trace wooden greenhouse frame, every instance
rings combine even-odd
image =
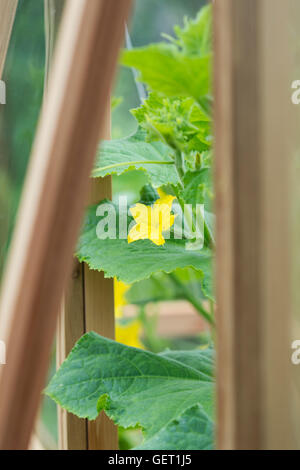
[[[217,368],[218,444],[219,449],[261,449],[294,448],[294,439],[289,382],[290,371],[286,364],[289,353],[290,316],[281,313],[290,311],[289,218],[288,178],[292,163],[288,155],[284,161],[281,156],[289,145],[289,100],[284,90],[290,68],[289,46],[283,39],[288,22],[286,3],[281,0],[214,0],[216,145],[217,279],[218,364]],[[72,270],[72,281],[64,301],[58,328],[59,363],[64,359],[77,339],[86,331],[93,330],[112,338],[114,334],[113,284],[98,273],[89,271],[86,266],[72,265],[72,255],[86,201],[94,201],[111,194],[110,178],[91,185],[89,178],[99,137],[110,137],[110,121],[108,109],[110,89],[131,5],[131,0],[118,0],[118,9],[112,0],[68,0],[64,15],[52,72],[34,147],[2,290],[0,309],[0,332],[7,345],[7,365],[0,368],[0,449],[27,449],[32,432],[45,379],[60,306]],[[115,427],[103,415],[94,423],[86,423],[60,410],[60,446],[64,449],[117,449],[117,434]],[[0,79],[18,0],[0,0]],[[280,107],[285,123],[277,119],[276,107]]]
[[[218,440],[220,449],[280,449],[295,448],[290,363],[291,326],[292,322],[291,299],[292,292],[291,265],[290,174],[293,168],[292,135],[293,114],[291,110],[290,88],[292,68],[292,48],[288,40],[292,17],[296,26],[300,19],[299,2],[275,0],[216,0],[215,5],[215,112],[217,219],[217,294],[219,339],[218,344]]]
[[[69,276],[73,251],[89,189],[89,179],[99,138],[106,130],[108,97],[120,47],[122,43],[125,25],[131,4],[130,0],[119,0],[117,11],[113,3],[102,0],[78,0],[67,4],[59,40],[63,46],[58,48],[47,95],[43,109],[24,192],[1,298],[1,334],[7,345],[8,364],[1,369],[0,448],[5,449],[27,448],[40,400],[40,394],[44,384],[63,290]],[[95,299],[93,294],[89,297],[91,313]],[[90,314],[88,326],[97,329]],[[95,281],[97,289],[98,279],[92,278],[90,286]],[[97,435],[98,427],[96,423],[93,436]],[[30,276],[27,268],[30,264]]]

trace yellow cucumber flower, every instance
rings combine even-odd
[[[139,338],[141,335],[143,330],[142,325],[140,321],[136,319],[132,321],[124,323],[120,322],[120,320],[123,316],[123,308],[127,303],[125,296],[126,292],[130,289],[130,285],[128,285],[120,281],[119,282],[115,277],[114,282],[115,313],[116,320],[117,319],[115,332],[116,336],[116,341],[125,345],[142,349],[144,348]]]
[[[139,338],[141,336],[143,329],[140,321],[136,319],[126,324],[122,324],[118,323],[116,327],[116,341],[125,345],[141,349],[145,349]]]
[[[129,290],[130,286],[116,279],[114,279],[114,293],[115,313],[115,317],[120,319],[123,315],[123,308],[127,303],[125,296],[126,292]]]
[[[130,211],[135,220],[136,224],[130,231],[128,237],[128,243],[132,243],[138,240],[143,240],[148,239],[158,246],[165,244],[165,239],[162,233],[172,227],[175,220],[175,216],[171,214],[172,206],[175,197],[173,196],[163,194],[154,204],[153,206],[148,206],[139,203],[134,206]]]
[[[157,192],[159,195],[161,199],[165,197],[167,197],[167,195],[162,188],[158,188],[157,191]]]

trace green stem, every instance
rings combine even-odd
[[[182,185],[183,188],[184,186],[182,180],[182,179],[184,175],[184,169],[182,153],[181,149],[177,146],[176,147],[175,159],[175,163]],[[215,247],[215,243],[210,233],[209,229],[205,220],[204,221],[204,230],[205,240],[207,240],[210,247],[213,248]],[[178,201],[182,209],[183,213],[184,213],[184,202],[180,200],[178,192],[174,187],[174,191]],[[189,227],[192,229],[193,231],[193,227]]]
[[[155,126],[151,123],[150,119],[146,117],[147,123],[147,124],[154,133],[155,134],[156,134],[158,138],[162,140],[163,143],[165,143],[165,145],[169,146],[169,145],[165,138]]]
[[[180,290],[185,299],[189,301],[194,307],[203,317],[211,326],[215,326],[214,320],[212,316],[202,305],[198,300],[190,291],[184,284],[179,281],[175,274],[172,273],[168,275],[176,287]]]
[[[146,312],[145,305],[141,305],[139,311],[138,317],[142,324],[144,329],[144,335],[149,347],[151,351],[156,353],[159,352],[165,348],[165,344],[159,337],[157,333],[157,321],[158,319],[156,314],[154,317],[149,318]]]
[[[215,242],[212,237],[208,228],[206,221],[204,219],[204,232],[205,238],[208,242],[209,247],[214,248],[215,248]]]
[[[179,175],[181,180],[184,176],[184,172],[183,165],[182,155],[181,151],[177,150],[175,153],[175,165],[177,169],[177,171]]]
[[[109,170],[115,168],[119,167],[132,165],[149,164],[154,165],[152,164],[163,165],[173,165],[175,164],[171,161],[167,162],[160,161],[162,162],[156,161],[131,161],[127,162],[120,162],[122,163],[108,165],[104,167],[96,168],[93,170],[92,175],[96,174],[97,173]]]

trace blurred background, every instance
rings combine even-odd
[[[3,78],[7,87],[7,105],[0,105],[0,280],[2,274],[14,224],[43,96],[45,73],[45,53],[44,0],[20,0]],[[207,334],[201,319],[190,304],[186,302],[174,287],[166,275],[161,274],[132,288],[116,284],[116,308],[120,315],[130,318],[143,318],[143,325],[148,330],[140,333],[140,322],[131,324],[131,330],[121,326],[116,339],[157,352],[168,347],[174,349],[182,348],[187,349],[207,343]],[[131,39],[133,46],[141,46],[161,40],[161,32],[172,35],[174,24],[182,25],[184,16],[194,17],[204,3],[204,0],[137,0],[129,29]],[[140,101],[133,75],[131,70],[120,67],[113,95],[113,103],[119,103],[113,108],[112,119],[112,138],[124,137],[136,131],[136,123],[129,110],[138,106]],[[36,431],[44,448],[55,448],[57,444],[57,431],[56,408],[53,402],[45,399]],[[147,183],[142,172],[129,172],[112,180],[114,198],[121,194],[126,194],[130,202],[136,201],[142,186]],[[125,433],[120,431],[120,448],[128,448],[139,440],[139,434],[135,431]],[[199,280],[196,276],[192,281],[199,291]],[[55,353],[53,350],[52,374],[55,367]]]

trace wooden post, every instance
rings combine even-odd
[[[85,320],[84,313],[85,309],[84,296],[84,278],[83,265],[75,261],[73,266],[72,273],[71,282],[69,282],[67,293],[64,299],[57,327],[57,336],[56,347],[57,367],[59,367],[73,348],[74,344],[85,332]],[[58,406],[58,423],[59,445],[60,450],[87,450],[87,422],[64,410]]]
[[[0,3],[0,79],[1,79],[3,72],[5,61],[9,43],[18,3],[18,0],[1,0]]]
[[[117,11],[113,2],[102,0],[78,0],[68,2],[51,80],[36,139],[17,224],[3,284],[0,308],[0,335],[7,345],[7,365],[1,367],[0,388],[0,449],[24,449],[28,446],[48,368],[50,353],[56,327],[60,303],[71,270],[72,256],[78,235],[89,185],[89,179],[98,143],[99,131],[105,122],[107,101],[118,54],[124,36],[124,26],[131,4],[130,0],[119,0]],[[96,89],[98,94],[95,100]]]
[[[289,3],[281,0],[215,0],[215,84],[217,231],[217,295],[218,367],[217,371],[218,391],[218,446],[222,449],[284,449],[293,448],[290,378],[290,270],[289,259],[290,223],[289,172],[293,158],[290,151],[289,125],[290,89],[289,75],[290,65],[290,50],[288,42]]]
[[[94,331],[106,337],[114,339],[115,334],[113,280],[104,278],[103,273],[89,270],[88,266],[75,262],[72,277],[63,307],[58,327],[57,340],[57,363],[59,367],[71,350],[76,342],[85,332]],[[58,412],[59,422],[59,447],[63,450],[78,450],[82,449],[93,450],[113,450],[118,448],[118,438],[117,427],[102,413],[95,422],[86,422],[60,408]],[[112,197],[112,191],[111,176],[100,180],[91,180],[88,200],[88,204],[95,204],[103,199]],[[106,127],[101,138],[110,139],[110,110],[106,117]]]
[[[105,279],[102,272],[90,270],[87,265],[84,265],[84,288],[85,308],[84,315],[86,332],[94,331],[103,336],[113,339],[115,338],[114,296],[114,286],[113,279]],[[88,422],[87,433],[88,450],[114,450],[118,449],[118,433],[117,428],[103,413],[94,421]],[[95,204],[106,198],[112,199],[112,178],[109,176],[103,179],[95,179],[91,180],[89,196],[88,200],[89,204]],[[102,138],[111,139],[111,129],[110,98],[107,105],[106,126]]]

